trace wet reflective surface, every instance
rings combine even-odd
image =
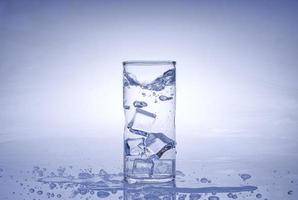
[[[0,180],[1,184],[0,195],[1,199],[27,199],[31,200],[46,199],[96,199],[100,198],[111,199],[175,199],[179,200],[186,199],[204,199],[208,200],[227,199],[297,199],[298,175],[296,162],[297,158],[295,153],[282,153],[283,149],[280,144],[277,148],[280,153],[275,153],[273,146],[258,146],[256,138],[246,138],[244,146],[237,146],[236,152],[233,144],[241,142],[239,138],[207,137],[202,137],[185,140],[180,144],[177,156],[177,162],[176,181],[164,184],[126,184],[123,179],[121,139],[112,139],[96,137],[88,138],[29,137],[25,139],[3,141],[0,145]],[[183,148],[187,146],[193,146],[198,143],[194,148]],[[259,147],[263,151],[256,151],[256,147]],[[287,147],[289,148],[291,143],[289,142]]]

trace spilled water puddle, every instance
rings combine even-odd
[[[269,200],[262,193],[262,191],[258,191],[258,187],[253,185],[216,187],[207,185],[213,181],[204,177],[200,178],[194,178],[195,181],[201,184],[205,184],[205,187],[196,187],[197,185],[190,187],[181,187],[176,183],[174,182],[158,184],[128,184],[123,181],[123,173],[109,173],[102,169],[95,174],[92,169],[84,169],[74,175],[67,172],[73,170],[66,170],[66,168],[60,167],[54,172],[50,172],[45,168],[35,166],[32,171],[27,171],[28,178],[24,178],[22,179],[10,176],[10,179],[17,183],[20,188],[14,188],[17,190],[11,194],[11,198],[7,197],[4,199],[28,199],[32,200],[51,199],[81,199],[88,200],[102,198],[111,199],[128,200],[132,199],[139,200],[143,199],[154,200],[182,200],[186,199],[193,200],[201,199],[206,200],[235,199],[256,199]],[[184,182],[185,173],[177,170],[176,174],[178,182]],[[245,181],[252,178],[252,176],[248,174],[239,174],[240,177],[245,184]],[[293,191],[289,191],[289,195],[293,195]],[[1,175],[5,172],[1,169]]]

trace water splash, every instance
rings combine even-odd
[[[149,83],[140,83],[134,75],[124,70],[123,75],[124,73],[123,83],[124,87],[134,86],[138,86],[142,88],[142,89],[146,89],[155,91],[159,91],[163,90],[166,86],[169,86],[174,84],[176,80],[175,74],[175,70],[174,68],[165,72],[160,76],[156,78],[156,79]]]

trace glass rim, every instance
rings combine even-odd
[[[154,60],[156,61],[152,60],[127,60],[129,61],[124,61],[122,62],[123,66],[128,65],[144,65],[142,66],[147,65],[174,65],[174,66],[176,65],[176,61],[168,60]]]

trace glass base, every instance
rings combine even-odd
[[[173,182],[175,179],[175,177],[161,178],[137,178],[125,177],[124,179],[127,183],[131,184],[140,183],[164,183]]]

